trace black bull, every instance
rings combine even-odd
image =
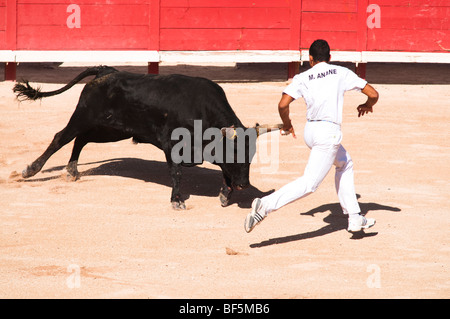
[[[193,134],[195,124],[201,123],[202,132],[209,128],[215,128],[223,133],[226,140],[236,144],[235,130],[254,130],[254,136],[259,136],[261,127],[245,128],[229,104],[223,90],[218,84],[203,78],[174,75],[145,75],[122,72],[110,67],[100,66],[87,69],[65,86],[58,90],[50,92],[42,92],[31,87],[27,82],[15,85],[14,90],[19,100],[34,100],[59,94],[67,90],[87,76],[96,76],[86,84],[82,92],[77,106],[66,127],[55,135],[53,140],[44,153],[22,171],[23,178],[31,177],[38,173],[50,157],[63,146],[75,139],[72,154],[66,169],[74,179],[78,178],[77,162],[82,148],[89,142],[101,143],[117,141],[130,138],[135,142],[152,144],[164,151],[173,185],[171,197],[172,206],[176,209],[186,209],[180,190],[181,167],[200,164],[207,159],[202,156],[195,161],[174,161],[172,154],[175,145],[180,142],[172,139],[174,130],[181,127]],[[213,163],[221,167],[224,181],[219,195],[222,206],[227,206],[234,189],[241,189],[249,186],[249,170],[252,154],[246,156],[244,161],[236,161],[236,153],[230,157],[235,160],[230,161],[228,148],[223,152],[215,151]],[[255,148],[256,138],[246,138],[244,145],[248,155]],[[262,132],[279,129],[280,125],[263,127]],[[195,154],[195,147],[189,146],[189,151]],[[201,150],[205,148],[207,141],[202,141]],[[238,147],[233,147],[233,153],[239,151]],[[217,154],[223,154],[223,158],[218,160]]]

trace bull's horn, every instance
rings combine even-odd
[[[265,124],[262,125],[256,124],[255,128],[258,136],[265,133],[273,131],[280,130],[283,128],[283,124],[277,124],[273,125]]]

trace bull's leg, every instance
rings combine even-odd
[[[228,178],[224,176],[223,183],[223,184],[220,190],[219,196],[222,208],[228,206],[231,195],[233,191],[233,189],[231,185],[231,182]]]
[[[75,138],[79,131],[74,129],[69,125],[61,131],[57,133],[51,143],[43,154],[39,157],[31,164],[26,167],[22,172],[23,178],[28,178],[33,176],[39,172],[42,168],[48,159],[57,151],[62,147],[71,141]]]
[[[181,166],[182,165],[173,163],[170,158],[167,158],[167,162],[169,166],[169,170],[172,181],[172,188],[171,201],[173,209],[178,210],[182,210],[186,209],[186,207],[184,201],[180,192],[181,170]]]
[[[68,164],[66,168],[68,174],[67,178],[74,181],[79,178],[79,173],[77,169],[78,161],[81,151],[85,145],[91,142],[100,143],[114,142],[125,139],[130,138],[131,136],[120,131],[111,129],[103,128],[99,128],[97,129],[93,129],[89,131],[78,136],[75,140],[71,156]]]
[[[89,142],[86,138],[82,136],[78,136],[75,140],[73,148],[71,157],[67,166],[66,165],[66,170],[68,174],[67,177],[68,180],[76,181],[79,177],[79,173],[77,169],[78,162],[79,156],[83,147]]]

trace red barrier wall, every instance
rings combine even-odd
[[[314,39],[323,38],[328,40],[333,50],[358,51],[409,51],[448,52],[450,45],[450,0],[444,0],[270,0],[112,0],[104,1],[72,0],[0,0],[0,50],[216,50],[296,50],[308,47]],[[379,5],[381,28],[367,28],[366,20],[370,13],[366,10],[370,4]],[[67,19],[72,13],[66,11],[70,4],[77,4],[80,9],[81,28],[68,28]]]
[[[5,44],[6,38],[6,0],[0,0],[0,44]]]
[[[78,0],[74,1],[54,0],[17,0],[17,50],[128,50],[140,50],[148,48],[149,23],[149,6],[147,1],[131,0],[96,1]],[[67,9],[71,3],[78,5],[80,9],[80,28],[69,28],[66,21],[73,12]]]
[[[7,0],[0,0],[0,50],[4,50],[8,48],[7,37],[7,13],[8,8],[7,4]]]
[[[369,4],[379,4],[381,11],[381,28],[368,29],[366,51],[415,51],[438,52],[448,52],[450,49],[450,0],[370,0]]]
[[[295,8],[299,1],[281,0],[249,0],[181,1],[161,0],[160,45],[160,50],[250,50],[254,49],[267,50],[281,50],[298,49],[298,39],[293,39],[292,34],[299,26],[300,8]],[[295,9],[298,11],[298,15],[293,14]]]
[[[320,38],[326,39],[334,50],[356,51],[360,51],[364,50],[363,42],[361,38],[365,38],[367,29],[366,22],[367,12],[366,14],[367,1],[344,0],[338,1],[314,0],[302,0],[301,48],[309,48],[309,46],[315,39]]]

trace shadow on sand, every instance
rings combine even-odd
[[[339,203],[328,204],[322,205],[307,212],[301,213],[299,215],[315,216],[315,214],[329,212],[329,214],[323,219],[328,225],[314,231],[281,237],[268,239],[259,243],[251,244],[250,248],[259,248],[272,245],[292,242],[326,235],[337,231],[346,230],[348,225],[347,216],[342,213],[342,209]],[[370,211],[380,210],[396,212],[400,212],[402,210],[397,207],[388,206],[376,203],[365,203],[359,202],[362,215],[366,215]],[[376,236],[379,232],[370,232],[370,229],[367,233],[363,231],[353,233],[351,239],[363,239],[361,238]],[[360,198],[359,193],[356,197]]]
[[[117,158],[101,161],[79,164],[81,179],[85,176],[117,176],[141,180],[145,182],[155,183],[172,188],[172,182],[169,173],[167,163],[159,161],[138,159],[139,158]],[[197,196],[216,197],[219,205],[219,192],[222,185],[223,177],[219,167],[217,170],[198,166],[182,168],[181,193],[186,201],[192,195]],[[257,197],[266,196],[274,191],[263,192],[253,186],[251,186],[243,190],[233,192],[229,205],[236,204],[241,208],[250,208],[252,200]],[[60,178],[60,175],[41,178],[33,178],[21,181],[24,182],[41,182]],[[66,166],[57,166],[41,171],[44,173],[49,173],[63,170]],[[82,171],[82,166],[100,164],[99,166]],[[168,203],[170,198],[170,190],[167,194]]]

